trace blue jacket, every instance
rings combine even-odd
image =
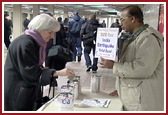
[[[79,21],[81,27],[83,26],[81,25],[85,22],[84,21],[79,15],[74,15],[70,20],[69,18],[68,25],[70,31],[72,29],[72,25],[73,25],[75,21]],[[78,33],[74,35],[71,33],[70,32],[71,35],[76,36],[80,36],[80,33]]]

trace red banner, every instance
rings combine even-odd
[[[160,13],[159,22],[159,26],[158,30],[164,37],[164,7],[163,3],[160,7]]]

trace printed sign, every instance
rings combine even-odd
[[[117,28],[98,28],[97,34],[96,45],[95,57],[100,58],[98,57],[103,57],[103,58],[111,60],[115,60],[116,59],[117,43],[118,39],[118,35],[119,29]]]
[[[59,106],[58,107],[59,111],[73,111],[74,107],[74,99],[73,94],[68,92],[63,92],[65,93],[60,93],[60,94],[57,100],[59,102]]]

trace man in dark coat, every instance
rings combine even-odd
[[[12,32],[11,30],[11,26],[9,20],[8,21],[9,17],[9,16],[10,15],[6,14],[4,16],[4,42],[6,46],[7,50],[11,42],[10,41],[10,36]]]
[[[23,23],[24,28],[25,30],[28,29],[28,25],[30,22],[30,20],[28,18],[27,16]]]
[[[122,30],[122,29],[118,19],[117,18],[115,23],[112,23],[111,28],[119,28],[119,34]]]
[[[98,58],[96,58],[94,57],[95,55],[95,44],[96,38],[97,28],[100,27],[101,27],[101,26],[96,19],[96,15],[92,14],[89,16],[90,20],[89,20],[82,25],[82,30],[81,28],[80,34],[83,39],[84,49],[84,55],[86,63],[87,69],[86,71],[89,72],[90,70],[91,68],[93,73],[97,72],[98,67],[97,66]],[[92,49],[93,49],[93,65],[92,63],[89,55],[90,55]],[[88,38],[83,37],[85,36],[88,36]],[[89,40],[88,42],[88,39],[92,39],[91,41]]]

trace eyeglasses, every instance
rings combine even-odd
[[[120,18],[120,22],[122,23],[124,21],[128,18],[131,16],[129,16],[125,18]]]

